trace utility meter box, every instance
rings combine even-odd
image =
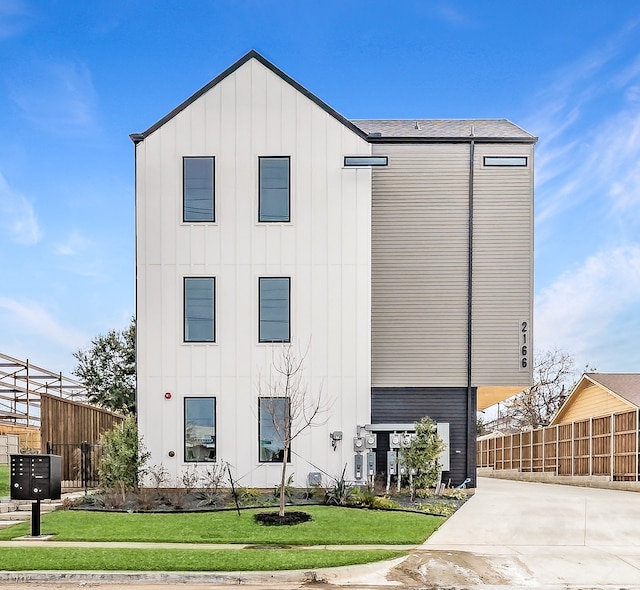
[[[28,500],[61,499],[61,457],[57,455],[11,455],[10,488],[10,497],[14,500]]]
[[[375,476],[376,462],[376,454],[373,452],[368,452],[366,455],[367,472],[367,476],[370,477]]]
[[[353,448],[355,452],[359,452],[364,450],[365,448],[365,439],[362,437],[354,437],[353,440]]]
[[[387,473],[390,475],[397,475],[397,456],[395,450],[388,450],[387,453]]]
[[[363,479],[363,455],[359,453],[354,456],[354,468],[355,480],[359,480]]]
[[[368,449],[372,449],[376,448],[377,444],[377,435],[374,433],[367,433],[364,438],[365,438],[365,447]]]

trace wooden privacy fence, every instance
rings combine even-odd
[[[102,408],[68,400],[56,396],[41,394],[41,424],[42,452],[50,451],[61,455],[62,469],[62,479],[66,481],[76,481],[81,482],[77,487],[86,486],[86,477],[92,480],[96,477],[95,472],[99,458],[97,454],[99,449],[91,452],[90,475],[87,475],[87,458],[82,451],[82,445],[89,444],[92,449],[97,446],[101,434],[111,429],[118,423],[122,422],[124,417]]]
[[[477,467],[490,467],[496,470],[517,470],[523,472],[550,472],[562,476],[608,476],[613,481],[640,481],[639,458],[639,409],[616,413],[607,416],[587,419],[566,424],[551,426],[523,432],[482,438],[477,441]]]

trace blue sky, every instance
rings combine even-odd
[[[128,134],[144,130],[253,48],[348,118],[508,118],[540,138],[536,151],[535,339],[537,348],[557,346],[575,355],[579,366],[588,363],[604,372],[640,370],[640,4],[632,1],[390,1],[190,0],[172,1],[0,0],[0,352],[69,374],[76,363],[71,354],[97,334],[125,327],[134,311],[134,192],[133,147]]]

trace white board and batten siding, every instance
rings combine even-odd
[[[349,442],[358,424],[366,424],[370,415],[370,328],[371,170],[366,168],[343,168],[344,155],[370,155],[370,145],[335,118],[259,62],[252,58],[144,139],[136,147],[137,206],[138,396],[146,399],[140,406],[139,427],[155,464],[163,463],[174,477],[192,464],[183,462],[184,397],[211,396],[216,398],[217,459],[231,463],[242,486],[272,487],[279,479],[280,464],[261,464],[258,460],[258,383],[269,374],[273,354],[277,355],[281,345],[258,344],[258,277],[291,276],[291,332],[293,349],[304,352],[309,345],[304,374],[312,393],[321,390],[329,409],[321,418],[323,425],[310,429],[294,443],[290,473],[295,473],[295,485],[305,485],[307,473],[321,469],[332,475],[339,473],[346,462],[353,464]],[[291,156],[291,223],[258,224],[258,160],[259,156]],[[212,344],[183,343],[183,277],[208,275],[216,279],[216,342]],[[215,223],[182,223],[182,156],[215,156]],[[343,430],[345,442],[332,450],[329,432]],[[170,401],[164,398],[165,391],[173,393]]]
[[[469,190],[469,143],[428,144],[376,144],[372,153],[389,156],[389,167],[375,169],[373,175],[372,257],[372,386],[377,387],[462,387],[467,386],[468,322]],[[528,385],[531,366],[524,370],[520,367],[518,321],[531,319],[533,223],[532,208],[532,145],[480,144],[475,146],[473,200],[473,274],[472,385]],[[527,155],[528,167],[483,167],[483,155]]]

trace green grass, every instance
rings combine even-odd
[[[164,550],[136,549],[66,548],[17,547],[13,548],[0,548],[0,570],[13,571],[38,570],[73,570],[80,571],[103,570],[134,571],[255,571],[301,569],[311,569],[359,564],[399,557],[405,554],[401,551],[383,550],[349,550],[341,551],[293,549],[253,550],[188,550],[174,549]]]
[[[151,514],[78,511],[58,511],[42,516],[41,525],[42,534],[52,534],[57,541],[106,541],[212,543],[283,544],[291,545],[394,544],[419,544],[432,534],[445,518],[402,512],[362,510],[322,506],[307,506],[303,509],[312,515],[312,521],[293,526],[260,526],[252,519],[256,509],[242,511],[240,516],[234,511],[218,512]],[[30,534],[30,523],[26,522],[0,530],[0,541]]]
[[[10,471],[8,465],[0,465],[0,497],[10,496],[9,488],[10,486]]]

